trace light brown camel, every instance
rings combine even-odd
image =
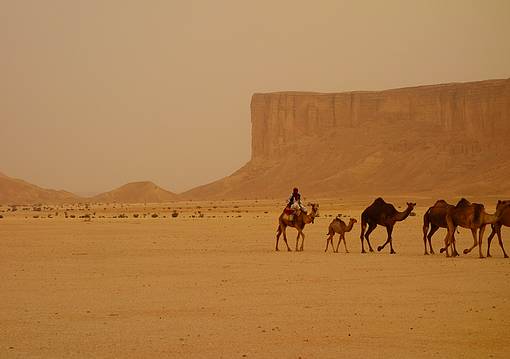
[[[463,251],[464,254],[469,254],[477,245],[479,248],[479,258],[484,258],[481,247],[484,230],[487,224],[493,224],[499,221],[501,215],[506,206],[503,206],[496,210],[496,214],[489,214],[485,211],[484,204],[472,203],[462,197],[455,207],[448,209],[446,218],[448,231],[445,240],[445,247],[441,248],[440,252],[442,253],[446,250],[446,256],[449,257],[448,249],[451,244],[452,246],[455,239],[453,235],[458,226],[465,228],[471,229],[474,242],[472,247],[468,248]],[[477,238],[477,231],[478,233],[478,241]]]
[[[424,251],[424,255],[428,255],[427,248],[427,239],[429,245],[431,254],[435,254],[431,244],[431,239],[435,232],[440,228],[447,228],[446,215],[448,208],[453,208],[454,206],[450,204],[443,200],[438,200],[435,204],[426,211],[423,218],[423,231]],[[455,246],[455,238],[453,241],[453,255],[458,255]],[[429,227],[430,225],[430,232],[427,234]]]
[[[308,205],[312,208],[311,209],[310,213],[304,213],[300,211],[292,216],[285,213],[282,213],[279,217],[279,224],[277,230],[276,241],[276,245],[275,250],[278,251],[278,244],[280,236],[283,232],[283,238],[287,247],[287,251],[291,251],[287,241],[286,232],[286,227],[293,227],[297,229],[298,233],[296,240],[296,251],[304,251],[304,242],[305,236],[303,232],[305,225],[310,223],[314,223],[314,218],[319,215],[319,204],[312,203]],[[302,237],[301,246],[298,248],[299,238]]]
[[[368,242],[370,252],[374,252],[369,241],[369,235],[379,224],[386,227],[388,236],[386,241],[382,246],[378,246],[378,251],[381,251],[389,242],[390,246],[390,254],[395,254],[392,244],[392,234],[393,228],[396,222],[405,220],[412,211],[416,204],[408,201],[406,210],[402,212],[397,211],[393,205],[385,202],[382,198],[379,197],[368,207],[363,211],[361,218],[361,233],[360,237],[362,250],[361,253],[366,253],[364,249],[364,238]],[[364,232],[368,223],[368,231]]]
[[[334,220],[330,223],[329,228],[327,235],[328,235],[325,252],[327,252],[328,246],[331,241],[331,246],[334,252],[338,254],[338,249],[341,241],[343,240],[344,245],[346,253],[350,253],[349,252],[346,246],[345,236],[345,232],[349,232],[353,227],[354,223],[357,223],[357,220],[351,217],[348,225],[337,216]],[[336,232],[339,234],[339,239],[335,250],[333,242],[333,238]]]
[[[495,234],[497,234],[499,243],[504,255],[504,259],[509,257],[506,252],[503,245],[501,234],[501,230],[502,226],[510,227],[510,200],[503,201],[499,200],[497,204],[496,211],[502,211],[501,215],[500,220],[492,225],[492,230],[488,238],[487,257],[491,257],[490,252],[490,248],[491,242]]]

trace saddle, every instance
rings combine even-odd
[[[295,213],[296,212],[292,209],[288,207],[285,207],[283,213],[287,215],[291,215]]]
[[[300,210],[295,210],[289,207],[285,207],[283,211],[284,217],[285,219],[285,216],[287,220],[293,222],[296,218],[301,212]]]

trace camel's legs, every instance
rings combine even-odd
[[[361,246],[362,250],[361,253],[366,253],[364,249],[364,235],[366,227],[366,221],[365,223],[362,219],[361,226],[361,235],[360,233]]]
[[[489,236],[487,242],[488,240],[487,257],[491,257],[490,250],[490,248],[491,242],[493,238],[496,233],[496,228],[497,224],[491,224],[492,230]]]
[[[345,252],[348,253],[349,253],[349,252],[346,245],[345,235],[343,233],[342,235],[342,239],[344,244]]]
[[[432,223],[430,231],[426,237],[427,238],[430,249],[430,254],[435,254],[431,244],[431,239],[433,235],[439,228],[439,227],[433,224]],[[424,236],[425,253],[423,254],[427,255],[427,244]]]
[[[428,255],[427,246],[427,234],[429,227],[428,211],[424,216],[423,233],[424,251],[424,255]],[[432,233],[432,230],[431,231]]]
[[[303,251],[304,249],[304,244],[305,236],[304,232],[300,231],[301,237],[302,237],[300,251]]]
[[[285,243],[287,247],[287,250],[290,251],[291,251],[290,247],[289,247],[286,235],[286,227],[283,227],[282,230],[283,234],[283,238]]]
[[[334,252],[333,238],[334,234],[333,235],[329,235],[327,239],[326,247],[325,252],[327,252],[330,241],[331,241],[331,246]]]
[[[502,226],[498,223],[492,225],[492,229],[491,233],[488,238],[488,240],[487,257],[491,257],[490,250],[490,249],[491,242],[493,238],[497,233],[499,244],[503,252],[504,256],[504,258],[508,258],[508,256],[504,248],[501,235],[501,230]]]
[[[282,226],[278,226],[276,238],[276,244],[275,251],[279,251],[278,247],[279,237],[280,237],[282,232],[281,227]]]
[[[340,242],[344,241],[344,246],[347,254],[348,252],[345,242],[345,237],[343,233],[341,233],[339,234],[339,238],[336,248],[336,253],[338,253]]]
[[[503,252],[504,256],[504,258],[509,258],[509,257],[506,252],[504,248],[502,240],[501,231],[502,226],[500,225],[496,228],[499,244]]]
[[[477,241],[476,234],[477,230],[476,228],[472,228],[471,230],[474,242],[473,243],[472,247],[464,250],[463,253],[466,254],[470,253],[478,244],[478,239]]]
[[[452,243],[452,241],[454,241],[454,235],[456,228],[450,216],[447,215],[446,221],[447,223],[447,233],[444,240],[445,244],[445,246],[444,247],[440,249],[440,253],[446,252],[445,253],[446,257],[450,257],[449,250],[448,252],[449,247]],[[455,246],[454,242],[453,246]]]
[[[451,242],[452,248],[452,256],[457,257],[455,256],[459,256],[459,255],[457,251],[456,246],[455,231],[452,235],[452,244]]]
[[[386,227],[388,236],[386,241],[382,246],[378,246],[378,251],[381,251],[389,242],[390,246],[390,254],[394,254],[396,252],[393,250],[392,243],[392,237],[393,225],[389,225],[387,226]]]
[[[447,233],[444,240],[445,246],[440,249],[440,253],[446,252],[445,253],[447,258],[448,256],[449,258],[448,247],[449,243],[450,229],[448,229]]]
[[[484,258],[483,254],[482,253],[482,242],[483,236],[485,229],[486,225],[482,225],[479,229],[478,248],[479,246],[479,258]]]
[[[377,224],[369,223],[369,227],[366,233],[365,234],[365,238],[369,246],[369,251],[372,252],[373,252],[373,249],[371,245],[369,240],[369,236],[373,230],[377,227]]]
[[[301,234],[298,228],[296,228],[298,232],[296,239],[296,243],[295,250],[298,251],[299,251],[299,247],[298,246],[300,234]]]
[[[393,224],[387,231],[388,231],[389,238],[390,250],[390,254],[394,254],[397,252],[395,252],[393,247],[392,244],[392,233],[394,226],[393,228]]]

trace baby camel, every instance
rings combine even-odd
[[[328,235],[325,252],[327,252],[329,244],[331,241],[331,246],[334,252],[338,254],[338,249],[341,241],[343,240],[344,245],[346,253],[350,253],[349,252],[346,246],[345,236],[345,232],[350,232],[357,220],[351,217],[348,225],[337,216],[334,220],[330,223],[329,228],[327,235]],[[339,234],[339,239],[335,250],[333,242],[333,238],[336,232]]]

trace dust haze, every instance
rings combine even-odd
[[[510,46],[510,1],[144,1],[0,0],[0,284],[0,358],[342,358],[507,358],[510,350],[510,308],[508,244],[510,221]],[[303,203],[286,202],[293,186],[299,186]]]
[[[3,173],[49,188],[64,189],[83,195],[94,195],[133,181],[150,180],[173,192],[181,192],[228,175],[250,160],[250,101],[252,93],[286,90],[333,92],[357,90],[378,90],[397,87],[509,77],[510,49],[508,42],[510,4],[506,1],[387,1],[322,1],[318,3],[295,1],[220,2],[116,1],[3,1],[0,5],[2,23],[0,69],[0,137],[5,153],[0,159],[0,168]]]

